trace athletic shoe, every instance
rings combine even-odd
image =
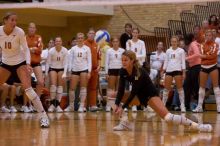
[[[193,110],[192,111],[192,112],[197,113],[202,113],[203,112],[203,108],[199,106],[198,106]]]
[[[27,106],[22,106],[21,111],[25,113],[30,113],[31,112]]]
[[[86,112],[86,108],[81,106],[80,106],[78,110],[78,112],[82,113],[85,112]]]
[[[131,126],[131,124],[127,121],[120,121],[120,123],[112,129],[115,131],[128,131],[132,129]]]
[[[58,105],[56,108],[56,112],[60,113],[63,112],[62,108]]]
[[[98,111],[100,109],[96,106],[91,106],[90,108],[89,106],[89,111],[94,112]]]
[[[13,105],[12,107],[11,105],[10,110],[12,113],[16,113],[17,111],[17,110]]]
[[[106,106],[105,112],[106,111],[107,112],[111,112],[111,106]]]
[[[213,129],[211,125],[209,124],[199,124],[198,126],[198,130],[201,132],[212,132],[212,128]]]
[[[137,112],[137,106],[132,106],[132,112]]]
[[[10,113],[11,112],[10,109],[9,110],[6,106],[2,106],[1,111],[4,113]]]
[[[63,110],[66,112],[73,112],[74,110],[74,106],[70,105],[68,107]]]
[[[50,124],[48,116],[47,117],[46,113],[42,113],[45,115],[42,115],[41,119],[40,117],[40,124],[41,128],[48,128]]]
[[[144,107],[144,111],[153,112],[155,111],[149,106],[148,105],[145,109]]]
[[[128,112],[128,109],[126,108],[124,108],[124,112]]]
[[[30,111],[32,112],[36,112],[37,110],[33,107],[35,106],[30,105],[29,108]]]
[[[56,108],[55,107],[52,103],[48,109],[48,112],[54,112]]]
[[[184,112],[185,114],[186,110],[185,105],[181,105],[180,108],[181,108],[181,112]]]

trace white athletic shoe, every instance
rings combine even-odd
[[[23,111],[25,113],[30,113],[31,112],[27,106],[22,106],[21,111]]]
[[[2,106],[1,111],[4,113],[10,113],[11,112],[10,109],[9,110],[6,106]]]
[[[63,110],[66,112],[73,112],[74,110],[74,106],[73,105],[69,105],[68,107]]]
[[[185,113],[186,111],[185,105],[181,105],[180,108],[181,108],[181,112]]]
[[[48,109],[48,112],[54,112],[56,108],[55,107],[52,103]]]
[[[62,108],[58,105],[56,108],[56,112],[60,113],[63,112]]]
[[[43,112],[44,116],[43,114],[42,117],[40,119],[40,124],[41,128],[48,128],[50,124],[48,116],[44,113]]]
[[[128,109],[126,108],[124,108],[124,112],[128,112]]]
[[[132,112],[137,112],[137,106],[132,106]]]
[[[93,106],[89,107],[89,109],[90,112],[95,112],[99,110],[100,109],[96,106]]]
[[[212,132],[213,129],[211,125],[209,124],[199,124],[198,126],[198,130],[201,132]]]
[[[150,106],[146,106],[148,107],[144,108],[144,111],[150,112],[154,112],[154,111]]]
[[[11,105],[10,110],[12,113],[16,113],[17,111],[17,110],[13,105],[12,107]]]
[[[86,108],[81,106],[80,106],[78,110],[78,112],[82,113],[85,112],[86,112]]]
[[[34,106],[30,105],[29,108],[30,111],[32,112],[36,112],[36,108],[35,110]]]
[[[199,106],[196,107],[196,108],[192,110],[192,112],[197,113],[202,113],[203,112],[203,108]]]
[[[120,121],[120,123],[112,129],[115,131],[127,131],[132,130],[131,124],[127,121]]]
[[[111,112],[111,106],[106,106],[105,112],[106,111],[107,112]]]

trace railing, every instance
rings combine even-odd
[[[194,26],[197,25],[198,25],[197,22],[197,18],[195,14],[190,12],[184,12],[186,11],[180,13],[180,15],[181,21],[184,22],[185,27],[183,28],[185,28],[185,32],[188,33],[192,33],[193,31]]]

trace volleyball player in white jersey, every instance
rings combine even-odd
[[[49,108],[48,109],[49,112],[55,112],[53,111],[59,112],[63,112],[63,111],[60,106],[60,102],[62,97],[63,91],[64,81],[63,77],[66,77],[67,68],[68,66],[67,62],[68,58],[68,50],[64,47],[62,45],[62,38],[58,36],[58,37],[55,38],[55,47],[54,47],[49,50],[48,57],[46,64],[46,70],[45,75],[47,76],[49,70],[50,82],[50,90],[51,104]]]
[[[85,106],[85,102],[87,94],[87,87],[88,79],[90,78],[90,74],[92,65],[91,53],[90,48],[85,45],[84,44],[84,34],[82,33],[77,33],[76,40],[77,38],[77,45],[71,48],[71,49],[69,53],[69,58],[68,63],[70,66],[71,76],[70,91],[71,95],[70,95],[73,99],[70,101],[74,101],[75,96],[75,92],[78,82],[80,82],[80,105],[78,111],[81,112],[85,112],[86,110]],[[70,103],[70,105],[74,106],[74,103]]]
[[[179,43],[178,37],[174,36],[171,39],[171,46],[166,52],[166,58],[164,64],[163,69],[161,73],[162,75],[165,71],[165,88],[163,92],[163,102],[166,106],[166,103],[168,98],[168,94],[171,89],[171,86],[174,78],[175,82],[179,95],[181,106],[180,104],[181,110],[181,112],[186,112],[185,105],[183,86],[183,81],[185,77],[185,71],[186,67],[185,62],[185,53],[183,49],[178,47],[178,43]]]
[[[132,39],[127,41],[126,46],[126,50],[130,50],[134,52],[136,55],[138,62],[139,60],[140,65],[143,65],[144,61],[145,63],[146,55],[146,49],[144,41],[143,41],[138,38],[139,36],[140,31],[139,30],[138,28],[132,28]],[[135,112],[137,111],[137,106],[133,105],[132,107],[132,111]]]
[[[107,75],[108,84],[107,95],[107,103],[106,110],[108,113],[111,109],[111,105],[115,104],[114,103],[115,98],[112,97],[115,97],[118,84],[119,76],[119,70],[121,69],[122,65],[121,57],[123,52],[125,50],[119,47],[119,43],[120,43],[118,38],[117,37],[113,37],[112,42],[112,48],[108,49],[106,55],[105,67],[105,71]]]
[[[25,35],[24,31],[20,28],[16,26],[17,22],[17,15],[14,13],[8,12],[10,13],[6,13],[3,19],[4,23],[4,25],[0,27],[0,47],[2,51],[2,62],[0,66],[0,85],[1,85],[6,82],[7,78],[8,79],[12,72],[16,72],[21,82],[26,94],[33,104],[36,109],[41,115],[40,121],[41,125],[41,127],[49,127],[49,120],[47,115],[43,107],[39,97],[36,93],[31,86],[31,77],[30,75],[33,70],[32,69],[30,65],[30,53],[25,36]]]

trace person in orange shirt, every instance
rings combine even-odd
[[[213,83],[213,88],[216,100],[217,110],[218,113],[220,113],[220,91],[218,83],[218,77],[217,60],[218,44],[215,43],[213,39],[213,34],[212,30],[207,30],[205,34],[205,39],[206,39],[205,43],[201,44],[201,56],[200,54],[201,60],[200,81],[199,95],[198,106],[193,110],[191,111],[196,112],[203,112],[203,108],[202,107],[205,96],[205,86],[209,76],[211,77],[212,85]]]
[[[43,88],[44,86],[44,81],[43,74],[40,62],[41,62],[41,54],[43,47],[42,38],[41,36],[36,34],[36,25],[34,23],[30,23],[28,29],[28,34],[26,36],[28,46],[30,50],[31,58],[31,65],[33,69],[33,71],[37,79],[37,83],[36,90],[37,93],[40,97]]]
[[[98,74],[100,69],[100,64],[99,66],[100,58],[99,51],[97,47],[97,45],[94,39],[95,35],[95,30],[91,28],[89,30],[87,34],[87,38],[84,42],[84,44],[88,46],[91,50],[92,60],[92,65],[91,76],[88,82],[88,87],[87,92],[88,90],[87,97],[87,104],[90,108],[90,111],[96,111],[98,109],[96,105],[97,91],[98,78]]]

